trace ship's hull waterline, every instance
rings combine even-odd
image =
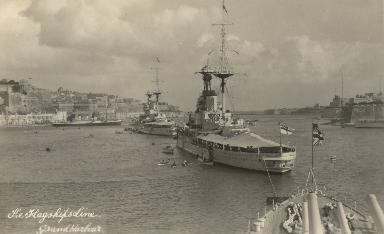
[[[85,122],[75,123],[77,122],[71,123],[53,123],[52,126],[55,127],[80,127],[84,126],[88,127],[95,126],[120,126],[122,123],[122,121],[108,121],[106,122]]]
[[[176,131],[173,126],[171,127],[166,127],[168,128],[162,127],[157,127],[153,126],[151,127],[144,127],[140,129],[138,129],[138,132],[144,134],[155,135],[164,136],[175,137],[176,135]]]
[[[294,167],[294,161],[296,157],[296,152],[292,152],[280,154],[260,153],[235,152],[218,149],[213,149],[209,150],[206,148],[191,143],[190,137],[184,136],[178,136],[177,143],[177,147],[189,153],[197,156],[198,158],[207,159],[212,155],[213,162],[225,165],[251,170],[266,172],[283,174],[291,171]]]
[[[358,122],[354,124],[355,128],[384,128],[384,121],[374,121],[370,122]]]

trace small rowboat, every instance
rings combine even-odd
[[[213,160],[210,160],[204,157],[204,154],[202,157],[198,157],[198,161],[202,164],[211,166],[215,164],[214,163]]]
[[[169,159],[166,161],[162,160],[162,161],[157,164],[157,165],[162,166],[168,165],[170,163],[170,159]]]
[[[184,162],[182,164],[183,167],[186,167],[190,165],[191,163],[186,160],[184,160]]]
[[[174,149],[175,149],[172,145],[168,145],[162,149],[162,152],[166,154],[173,154],[174,153]]]
[[[333,156],[330,156],[330,160],[333,162],[334,162],[338,159],[337,158],[335,155],[331,155]]]

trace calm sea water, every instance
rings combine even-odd
[[[272,195],[272,189],[266,174],[218,165],[212,167],[199,164],[194,157],[179,151],[173,156],[161,154],[161,148],[168,144],[175,144],[175,140],[168,138],[136,134],[114,134],[123,127],[74,128],[59,129],[48,127],[29,129],[0,129],[0,233],[11,234],[38,233],[40,226],[62,227],[69,224],[84,226],[88,224],[101,227],[102,233],[118,234],[123,233],[243,233],[247,228],[248,219],[255,217],[258,210],[263,210],[267,197]],[[333,189],[338,196],[357,200],[357,207],[366,210],[365,198],[368,193],[375,193],[382,205],[384,201],[384,129],[362,129],[321,126],[325,133],[326,141],[322,146],[316,148],[315,158],[317,180]],[[283,175],[272,175],[272,180],[279,194],[287,194],[304,185],[311,160],[311,119],[299,117],[246,116],[259,119],[258,125],[253,130],[264,137],[279,141],[278,121],[283,120],[297,131],[293,136],[283,136],[283,144],[288,142],[297,146],[296,168],[290,173]],[[59,224],[57,219],[47,219],[39,224],[38,219],[26,218],[8,218],[7,214],[18,207],[24,213],[31,209],[39,209],[39,212],[55,212],[58,208],[75,210],[82,207],[99,215],[95,218],[66,218]],[[175,170],[165,166],[157,166],[158,161],[173,157],[179,165]],[[180,163],[185,159],[193,163],[188,167],[181,167]],[[329,160],[330,155],[336,155],[338,160],[334,164]],[[47,152],[45,147],[50,147],[51,151]]]

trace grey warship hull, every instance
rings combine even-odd
[[[226,140],[218,141],[210,141],[203,136],[197,137],[193,137],[178,133],[177,142],[177,147],[202,159],[207,159],[220,164],[251,170],[276,173],[286,173],[290,171],[294,168],[294,162],[297,154],[293,148],[283,147],[284,152],[280,152],[280,146],[268,146],[264,145],[261,147],[244,147],[232,144],[228,148]]]

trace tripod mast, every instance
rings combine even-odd
[[[219,64],[216,71],[215,70],[214,76],[215,76],[221,80],[220,86],[221,90],[222,100],[222,117],[224,120],[225,116],[225,89],[226,83],[229,78],[234,75],[231,71],[229,64],[229,60],[227,52],[228,51],[226,43],[226,26],[229,25],[233,25],[230,23],[225,23],[224,20],[224,15],[225,15],[229,14],[225,6],[225,1],[223,0],[222,5],[222,12],[223,22],[221,23],[213,24],[213,26],[219,26],[221,29],[220,35],[221,39],[220,49],[219,52],[220,53],[219,60]]]

